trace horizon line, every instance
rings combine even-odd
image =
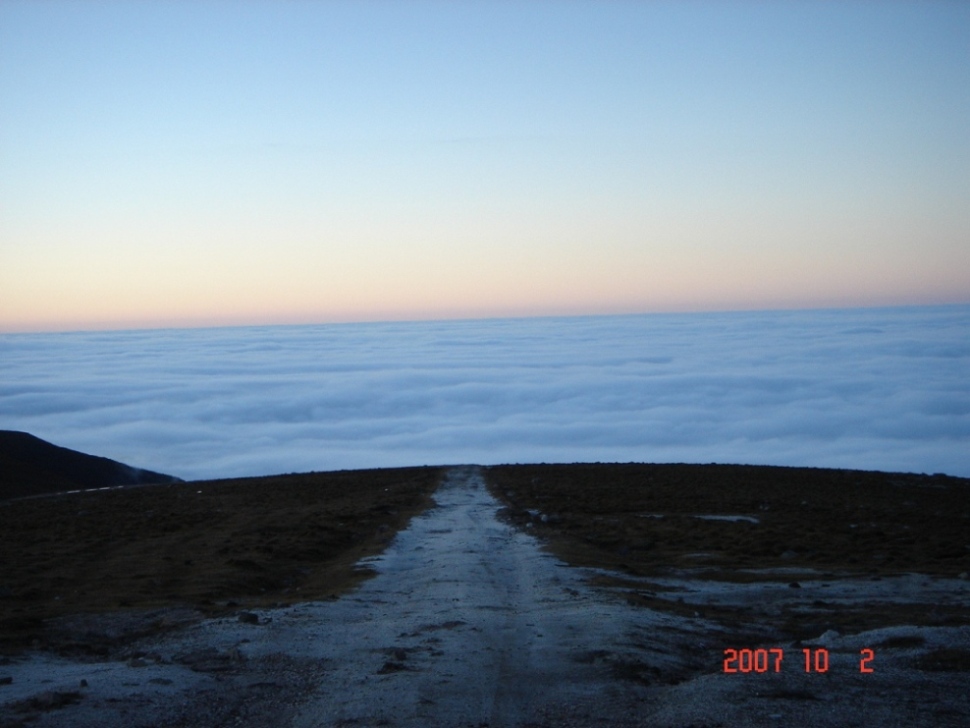
[[[944,308],[970,306],[970,299],[962,301],[852,305],[843,304],[713,308],[681,308],[623,311],[574,313],[570,312],[523,314],[464,315],[460,314],[435,317],[393,318],[389,317],[307,320],[292,320],[237,322],[161,323],[157,325],[129,325],[123,324],[81,325],[77,328],[0,328],[0,336],[10,336],[40,334],[97,333],[110,333],[187,330],[205,330],[247,328],[406,324],[488,321],[504,321],[534,319],[568,319],[649,316],[671,316],[724,314],[841,311]]]

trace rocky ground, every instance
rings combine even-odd
[[[970,491],[964,479],[847,472],[717,466],[590,466],[451,468],[425,510],[442,473],[434,469],[292,476],[287,480],[175,485],[13,502],[0,507],[1,589],[0,726],[590,726],[870,725],[963,726],[970,722],[970,699],[965,689],[970,663]]]

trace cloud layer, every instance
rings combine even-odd
[[[600,461],[721,462],[858,468],[970,475],[970,306],[929,308],[697,314],[15,335],[0,336],[0,428],[24,430],[61,445],[191,479],[413,464]]]

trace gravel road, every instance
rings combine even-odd
[[[616,643],[628,639],[631,630],[645,629],[649,621],[664,621],[662,616],[636,612],[597,597],[581,583],[581,576],[540,551],[534,539],[495,519],[497,504],[486,489],[478,468],[454,469],[435,497],[439,506],[416,520],[372,566],[381,573],[338,607],[333,617],[342,623],[340,641],[308,610],[307,623],[296,628],[330,664],[327,692],[305,705],[293,725],[304,728],[351,720],[407,726],[460,725],[518,726],[564,706],[574,715],[598,713],[607,699],[614,710],[623,702],[635,706],[638,696],[632,686],[618,683],[604,657],[616,658]]]

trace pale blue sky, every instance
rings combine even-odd
[[[837,2],[463,2],[4,2],[0,11],[0,331],[74,328],[954,302],[970,301],[970,4]]]

